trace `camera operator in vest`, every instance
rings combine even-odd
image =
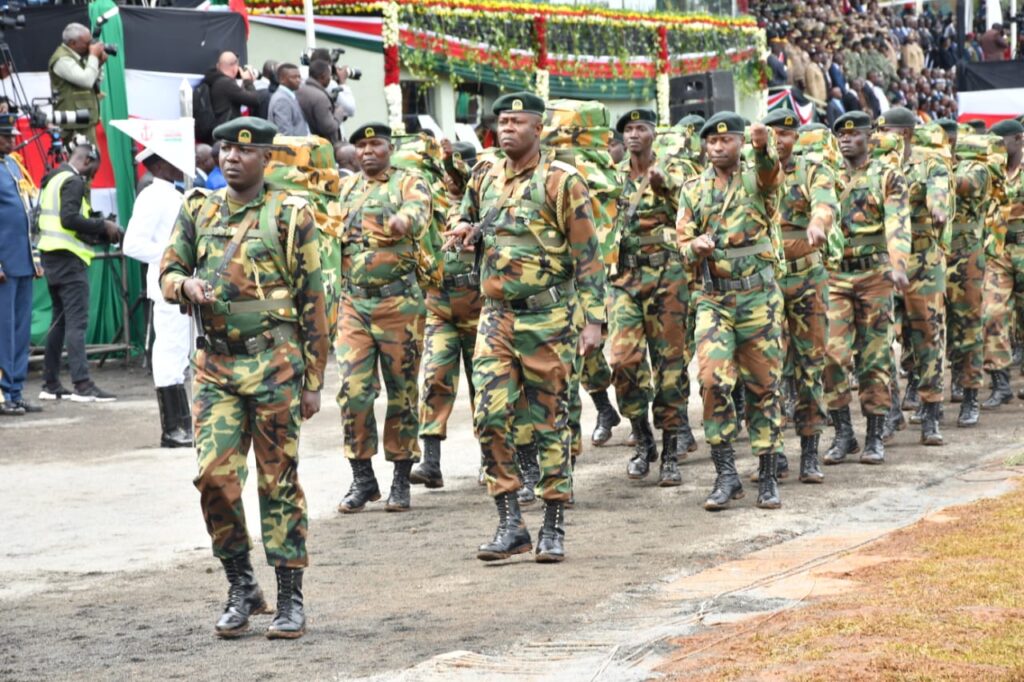
[[[75,402],[109,402],[117,398],[95,386],[90,377],[86,355],[85,341],[89,311],[89,286],[87,270],[95,254],[91,245],[120,243],[124,231],[115,221],[93,214],[87,195],[88,185],[99,167],[101,158],[97,147],[83,137],[77,137],[68,161],[49,172],[43,179],[40,195],[39,229],[40,237],[38,245],[52,303],[52,318],[45,347],[44,380],[40,400],[56,400],[68,397]],[[73,392],[69,392],[60,383],[61,354],[66,347],[73,386]]]
[[[53,110],[66,112],[83,109],[90,113],[86,122],[65,123],[61,127],[62,136],[68,141],[76,134],[84,135],[92,144],[96,144],[95,130],[99,117],[99,97],[102,74],[101,68],[109,56],[102,42],[93,42],[90,30],[82,24],[72,23],[66,26],[62,35],[62,42],[50,57],[48,64],[51,89],[54,93]]]

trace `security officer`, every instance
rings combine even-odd
[[[474,358],[473,382],[478,396],[473,420],[484,454],[489,492],[495,497],[499,521],[493,540],[481,546],[476,557],[489,562],[532,550],[532,541],[522,519],[515,492],[522,486],[509,437],[520,395],[525,392],[540,461],[541,476],[538,488],[546,506],[535,559],[539,562],[558,562],[564,558],[564,505],[571,493],[569,403],[576,354],[586,355],[600,345],[605,321],[605,273],[593,220],[587,185],[573,165],[543,157],[539,146],[546,103],[533,93],[521,92],[499,97],[492,109],[498,117],[498,139],[505,157],[471,179],[463,200],[460,223],[447,233],[449,249],[457,242],[467,245],[479,240],[482,251],[481,283],[484,301]]]
[[[780,223],[786,260],[786,273],[780,282],[785,304],[785,318],[789,353],[793,360],[793,377],[796,387],[796,427],[801,443],[800,482],[819,483],[824,479],[818,464],[819,437],[826,420],[821,378],[824,369],[828,338],[828,277],[822,252],[839,210],[833,171],[823,164],[811,163],[806,157],[796,158],[793,153],[798,134],[799,121],[794,111],[780,108],[770,113],[762,122],[775,130],[779,160],[785,174],[780,204]],[[784,454],[779,462],[780,476],[787,467]]]
[[[475,256],[473,250],[443,251],[441,267],[443,274],[441,287],[428,289],[426,297],[426,319],[423,364],[424,368],[424,383],[420,407],[420,436],[423,441],[423,462],[411,472],[410,479],[412,483],[424,485],[428,488],[440,488],[444,485],[440,462],[440,444],[447,436],[447,424],[454,406],[459,380],[460,364],[464,365],[467,375],[471,376],[474,350],[482,302]],[[455,215],[476,161],[476,148],[469,142],[455,142],[446,156],[446,186],[453,210],[450,214]],[[475,402],[475,394],[471,382],[469,388],[471,406]]]
[[[757,507],[772,509],[781,507],[777,484],[777,455],[783,451],[781,401],[783,300],[777,281],[785,260],[774,218],[777,190],[783,178],[771,132],[761,124],[751,125],[752,163],[743,161],[744,119],[732,112],[721,112],[711,117],[700,130],[700,138],[706,141],[709,166],[700,175],[685,182],[680,197],[676,227],[679,247],[686,261],[699,270],[703,289],[696,299],[696,343],[704,411],[704,428],[717,474],[715,485],[704,506],[708,510],[720,510],[744,494],[735,467],[735,454],[732,443],[738,434],[738,410],[745,408],[753,453],[759,458]],[[745,404],[734,404],[731,394],[739,381],[745,388]]]
[[[341,217],[338,238],[341,244],[343,281],[336,350],[341,383],[337,399],[341,411],[345,452],[353,471],[352,486],[337,508],[342,514],[362,511],[367,503],[381,498],[371,461],[379,446],[373,406],[380,389],[378,363],[389,398],[383,431],[385,458],[394,463],[391,491],[385,507],[389,511],[407,511],[410,507],[410,471],[419,458],[418,382],[426,310],[417,277],[417,256],[431,219],[431,194],[423,177],[392,167],[390,159],[393,150],[390,127],[373,122],[356,129],[349,141],[357,147],[362,172],[345,178],[340,193]]]
[[[115,222],[93,215],[88,198],[88,186],[100,165],[100,153],[94,144],[78,135],[68,161],[54,169],[43,178],[40,196],[39,217],[40,238],[38,246],[52,304],[52,320],[46,340],[41,400],[57,400],[67,397],[76,402],[111,402],[117,397],[101,389],[91,380],[86,355],[86,333],[89,319],[89,292],[88,269],[95,255],[92,245],[119,243],[123,232]],[[66,348],[74,391],[67,391],[60,383],[61,354]]]
[[[945,357],[946,317],[946,267],[944,250],[949,248],[952,192],[952,183],[949,169],[935,154],[927,154],[912,141],[917,117],[905,107],[894,107],[883,113],[875,123],[880,130],[901,135],[904,141],[903,171],[906,179],[911,223],[911,255],[907,265],[908,288],[903,295],[904,319],[915,365],[914,372],[922,408],[921,443],[931,446],[942,446],[944,441],[939,429],[941,403],[943,398],[943,364]]]
[[[1011,347],[1010,322],[1014,311],[1024,307],[1024,301],[1016,283],[1024,279],[1024,169],[1024,125],[1013,119],[1007,119],[992,126],[989,132],[1002,138],[1007,152],[1007,169],[1004,187],[1005,198],[999,208],[1006,232],[1005,245],[1001,255],[987,262],[983,293],[985,328],[984,370],[991,375],[992,393],[982,405],[982,409],[996,409],[1012,399],[1013,395],[1009,381],[1009,368],[1011,364]],[[1024,391],[1018,396],[1024,399]]]
[[[663,438],[658,486],[681,486],[678,461],[698,447],[689,427],[687,411],[690,382],[686,372],[689,363],[687,313],[689,293],[686,274],[676,245],[674,227],[680,187],[687,178],[697,175],[696,167],[684,159],[659,159],[652,148],[656,133],[656,112],[643,107],[626,112],[617,122],[616,130],[623,135],[629,154],[617,168],[623,192],[620,196],[620,251],[618,272],[611,280],[610,331],[611,360],[619,406],[637,436],[636,452],[626,468],[629,479],[644,479],[658,453],[647,412],[653,396],[654,426],[662,431]],[[649,368],[645,360],[649,350],[651,358]]]
[[[832,273],[829,284],[829,333],[828,358],[823,379],[827,402],[835,433],[834,441],[823,459],[825,464],[838,464],[861,449],[854,436],[849,406],[851,399],[848,373],[855,347],[858,354],[857,369],[862,410],[867,419],[867,436],[860,462],[867,464],[880,464],[885,461],[882,434],[885,418],[892,404],[889,388],[891,369],[890,345],[893,331],[893,287],[901,291],[908,286],[906,264],[910,254],[910,232],[906,181],[901,170],[887,166],[884,160],[869,158],[868,142],[871,129],[871,117],[861,112],[850,112],[836,120],[834,127],[845,163],[839,177],[841,226],[846,244],[839,272]]]
[[[197,189],[187,196],[162,261],[160,284],[166,301],[190,307],[203,328],[192,363],[195,374],[193,410],[199,469],[195,482],[215,555],[222,561],[230,586],[226,607],[214,630],[220,638],[235,638],[247,630],[250,615],[269,612],[249,559],[251,544],[241,497],[248,471],[246,462],[250,445],[254,448],[258,473],[262,539],[268,563],[275,567],[278,589],[276,614],[266,634],[267,638],[298,638],[305,632],[302,584],[306,565],[307,505],[296,473],[300,423],[320,410],[320,394],[329,347],[315,218],[305,199],[265,185],[264,174],[277,128],[262,119],[242,117],[216,127],[212,135],[221,142],[220,164],[229,187],[209,193]]]

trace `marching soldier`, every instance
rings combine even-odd
[[[440,443],[446,438],[448,421],[454,405],[459,380],[460,364],[464,365],[467,375],[471,375],[481,304],[479,272],[475,268],[475,257],[472,251],[444,251],[442,287],[429,289],[426,298],[426,319],[423,363],[424,367],[424,383],[420,407],[420,436],[423,441],[423,462],[411,472],[410,481],[434,489],[444,486],[440,463]],[[445,181],[455,215],[476,160],[476,149],[471,143],[456,142],[446,156],[448,166]],[[470,404],[475,403],[475,393],[470,382]]]
[[[793,360],[793,378],[796,388],[796,429],[801,441],[800,482],[819,483],[824,480],[818,464],[819,437],[826,421],[822,382],[828,339],[828,277],[822,251],[839,209],[833,172],[823,164],[810,163],[806,158],[796,159],[793,154],[799,122],[793,111],[781,109],[768,114],[763,123],[775,130],[777,149],[784,176],[780,206],[780,223],[786,260],[786,273],[780,282],[785,304],[785,314],[789,352]],[[780,477],[789,468],[782,454],[779,463]]]
[[[834,127],[845,163],[839,177],[841,225],[846,244],[839,272],[832,273],[829,284],[829,333],[828,356],[823,379],[827,403],[835,431],[834,441],[823,459],[825,464],[837,464],[861,450],[853,432],[850,412],[851,392],[848,375],[855,347],[858,355],[856,367],[862,411],[867,419],[867,435],[860,461],[866,464],[884,463],[883,426],[893,400],[889,388],[892,368],[890,345],[893,329],[893,287],[901,291],[907,288],[906,263],[911,252],[906,182],[901,170],[889,168],[882,159],[870,159],[868,144],[871,127],[870,117],[862,112],[851,112],[836,120]]]
[[[449,247],[458,242],[467,245],[479,239],[483,307],[474,358],[473,382],[477,392],[474,422],[484,455],[489,492],[495,497],[499,521],[493,540],[481,546],[476,557],[489,562],[532,550],[532,539],[522,520],[516,493],[521,485],[510,433],[520,395],[524,392],[542,470],[538,488],[546,506],[536,554],[537,562],[558,562],[564,558],[564,505],[571,493],[569,404],[577,354],[588,354],[600,345],[605,321],[605,273],[594,225],[587,185],[574,166],[541,156],[539,139],[543,128],[544,100],[523,91],[498,98],[493,109],[498,118],[498,137],[505,157],[471,179],[462,205],[461,222],[447,234]]]
[[[984,369],[992,376],[992,394],[981,406],[985,409],[996,409],[1013,398],[1009,380],[1009,369],[1012,357],[1010,328],[1014,310],[1021,308],[1024,304],[1016,283],[1024,279],[1024,173],[1021,168],[1024,154],[1024,125],[1012,118],[995,124],[989,132],[1002,138],[1007,152],[1007,170],[1005,184],[1005,199],[1000,207],[1001,217],[1006,226],[1005,246],[1000,256],[987,262],[983,289],[985,336]],[[1024,390],[1018,397],[1024,399]]]
[[[681,486],[678,462],[697,447],[688,423],[687,406],[689,394],[687,306],[689,295],[686,275],[674,237],[674,222],[678,208],[679,189],[686,178],[698,174],[690,162],[658,159],[652,148],[655,137],[656,113],[650,109],[633,109],[619,118],[616,128],[624,137],[629,155],[618,167],[624,190],[620,198],[621,237],[618,275],[611,279],[611,361],[619,405],[637,437],[636,454],[628,463],[627,474],[631,479],[641,479],[648,475],[650,463],[657,460],[658,450],[647,414],[653,396],[654,426],[662,430],[663,440],[658,486]],[[651,358],[649,367],[645,359],[649,350]],[[653,372],[653,394],[650,385]]]
[[[202,335],[193,358],[195,439],[200,467],[195,482],[215,554],[223,563],[230,585],[227,605],[216,625],[216,635],[228,639],[246,632],[250,615],[269,612],[249,559],[251,546],[241,498],[250,443],[256,455],[264,548],[268,562],[275,567],[278,585],[277,613],[266,635],[270,638],[296,638],[305,633],[302,587],[303,570],[306,565],[307,505],[296,473],[300,423],[319,411],[321,387],[329,346],[315,219],[305,199],[265,186],[263,174],[277,128],[262,119],[242,117],[217,127],[212,134],[222,143],[220,163],[229,187],[208,194],[198,189],[186,198],[162,262],[160,284],[165,300],[197,310]]]
[[[906,269],[909,285],[903,294],[904,322],[909,328],[904,336],[909,339],[913,356],[917,393],[921,402],[921,443],[932,446],[943,446],[943,438],[939,430],[940,413],[943,396],[943,363],[945,356],[946,317],[945,313],[946,269],[944,250],[949,244],[949,226],[951,191],[950,173],[945,164],[934,155],[926,154],[912,141],[917,117],[905,107],[895,107],[885,112],[876,122],[880,130],[901,135],[904,141],[903,169],[907,186],[911,231],[911,254]]]
[[[390,127],[375,122],[359,127],[350,138],[360,158],[361,172],[346,178],[340,191],[341,217],[339,240],[341,244],[343,282],[336,351],[341,382],[337,400],[341,411],[345,452],[353,471],[353,483],[337,509],[343,513],[359,512],[381,496],[370,458],[378,451],[378,436],[373,406],[380,389],[379,364],[388,397],[384,429],[384,457],[395,465],[391,489],[386,505],[386,511],[407,511],[410,507],[410,471],[419,458],[418,380],[425,320],[425,306],[417,278],[418,253],[431,218],[431,196],[424,178],[392,167],[390,159],[393,149]]]
[[[704,506],[709,510],[725,509],[731,500],[744,496],[736,470],[733,441],[738,434],[738,410],[745,408],[752,450],[759,460],[759,490],[757,507],[774,509],[781,506],[777,484],[777,455],[783,451],[781,403],[782,348],[781,329],[783,302],[777,279],[784,262],[781,240],[774,224],[776,193],[783,177],[769,130],[759,123],[751,126],[752,164],[741,160],[745,126],[741,117],[731,112],[721,112],[708,119],[699,134],[706,142],[708,169],[686,182],[680,195],[676,225],[679,248],[688,263],[699,266],[703,288],[696,298],[696,343],[704,411],[704,428],[717,474],[715,485]],[[732,393],[738,382],[746,387],[743,406],[733,404]]]

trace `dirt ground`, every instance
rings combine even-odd
[[[956,406],[946,406],[945,448],[920,447],[915,426],[899,434],[881,468],[850,464],[827,468],[824,486],[805,486],[791,479],[782,486],[783,509],[768,512],[754,508],[757,484],[747,484],[748,496],[726,512],[711,515],[700,508],[714,477],[695,408],[690,413],[701,448],[683,464],[684,486],[666,489],[625,479],[627,425],[618,426],[611,447],[586,447],[577,469],[577,508],[567,513],[567,561],[559,565],[538,565],[525,556],[498,566],[476,561],[474,549],[494,532],[493,504],[476,483],[478,459],[464,387],[443,453],[446,488],[436,492],[414,487],[412,512],[389,515],[378,502],[362,514],[341,516],[333,510],[352,479],[340,452],[341,429],[329,382],[321,412],[302,432],[300,475],[311,509],[309,549],[312,563],[305,580],[309,635],[295,642],[269,642],[260,635],[270,618],[256,617],[254,635],[236,642],[218,641],[211,632],[227,590],[220,567],[210,554],[192,478],[196,470],[193,452],[153,448],[159,436],[153,389],[144,370],[108,366],[95,372],[96,382],[119,395],[119,402],[101,405],[48,404],[45,413],[0,421],[0,472],[6,484],[4,541],[0,545],[0,598],[5,608],[0,640],[0,679],[221,679],[231,670],[253,679],[349,679],[372,675],[385,680],[430,657],[459,650],[497,657],[524,643],[571,639],[575,633],[598,627],[627,627],[652,591],[669,576],[697,572],[799,536],[826,530],[840,519],[869,527],[879,514],[909,523],[919,516],[935,486],[991,461],[1006,445],[1024,443],[1020,400],[984,417],[981,428],[955,429]],[[257,576],[272,599],[274,580],[256,545]],[[254,485],[249,484],[245,500],[251,529],[258,528]],[[739,443],[742,473],[756,468],[745,441]],[[390,484],[390,465],[374,459],[382,488]],[[541,516],[539,506],[526,512],[528,527],[536,534]],[[798,440],[787,430],[787,451],[794,464],[798,457]],[[585,397],[584,430],[588,436],[595,417]],[[29,394],[34,396],[40,380],[32,376]],[[857,416],[854,427],[863,435],[863,420]]]

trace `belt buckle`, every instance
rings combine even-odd
[[[260,341],[265,341],[265,337],[262,334],[260,335],[247,338],[244,342],[244,346],[247,354],[252,355],[258,354],[260,352],[266,347],[265,343],[261,344]]]

